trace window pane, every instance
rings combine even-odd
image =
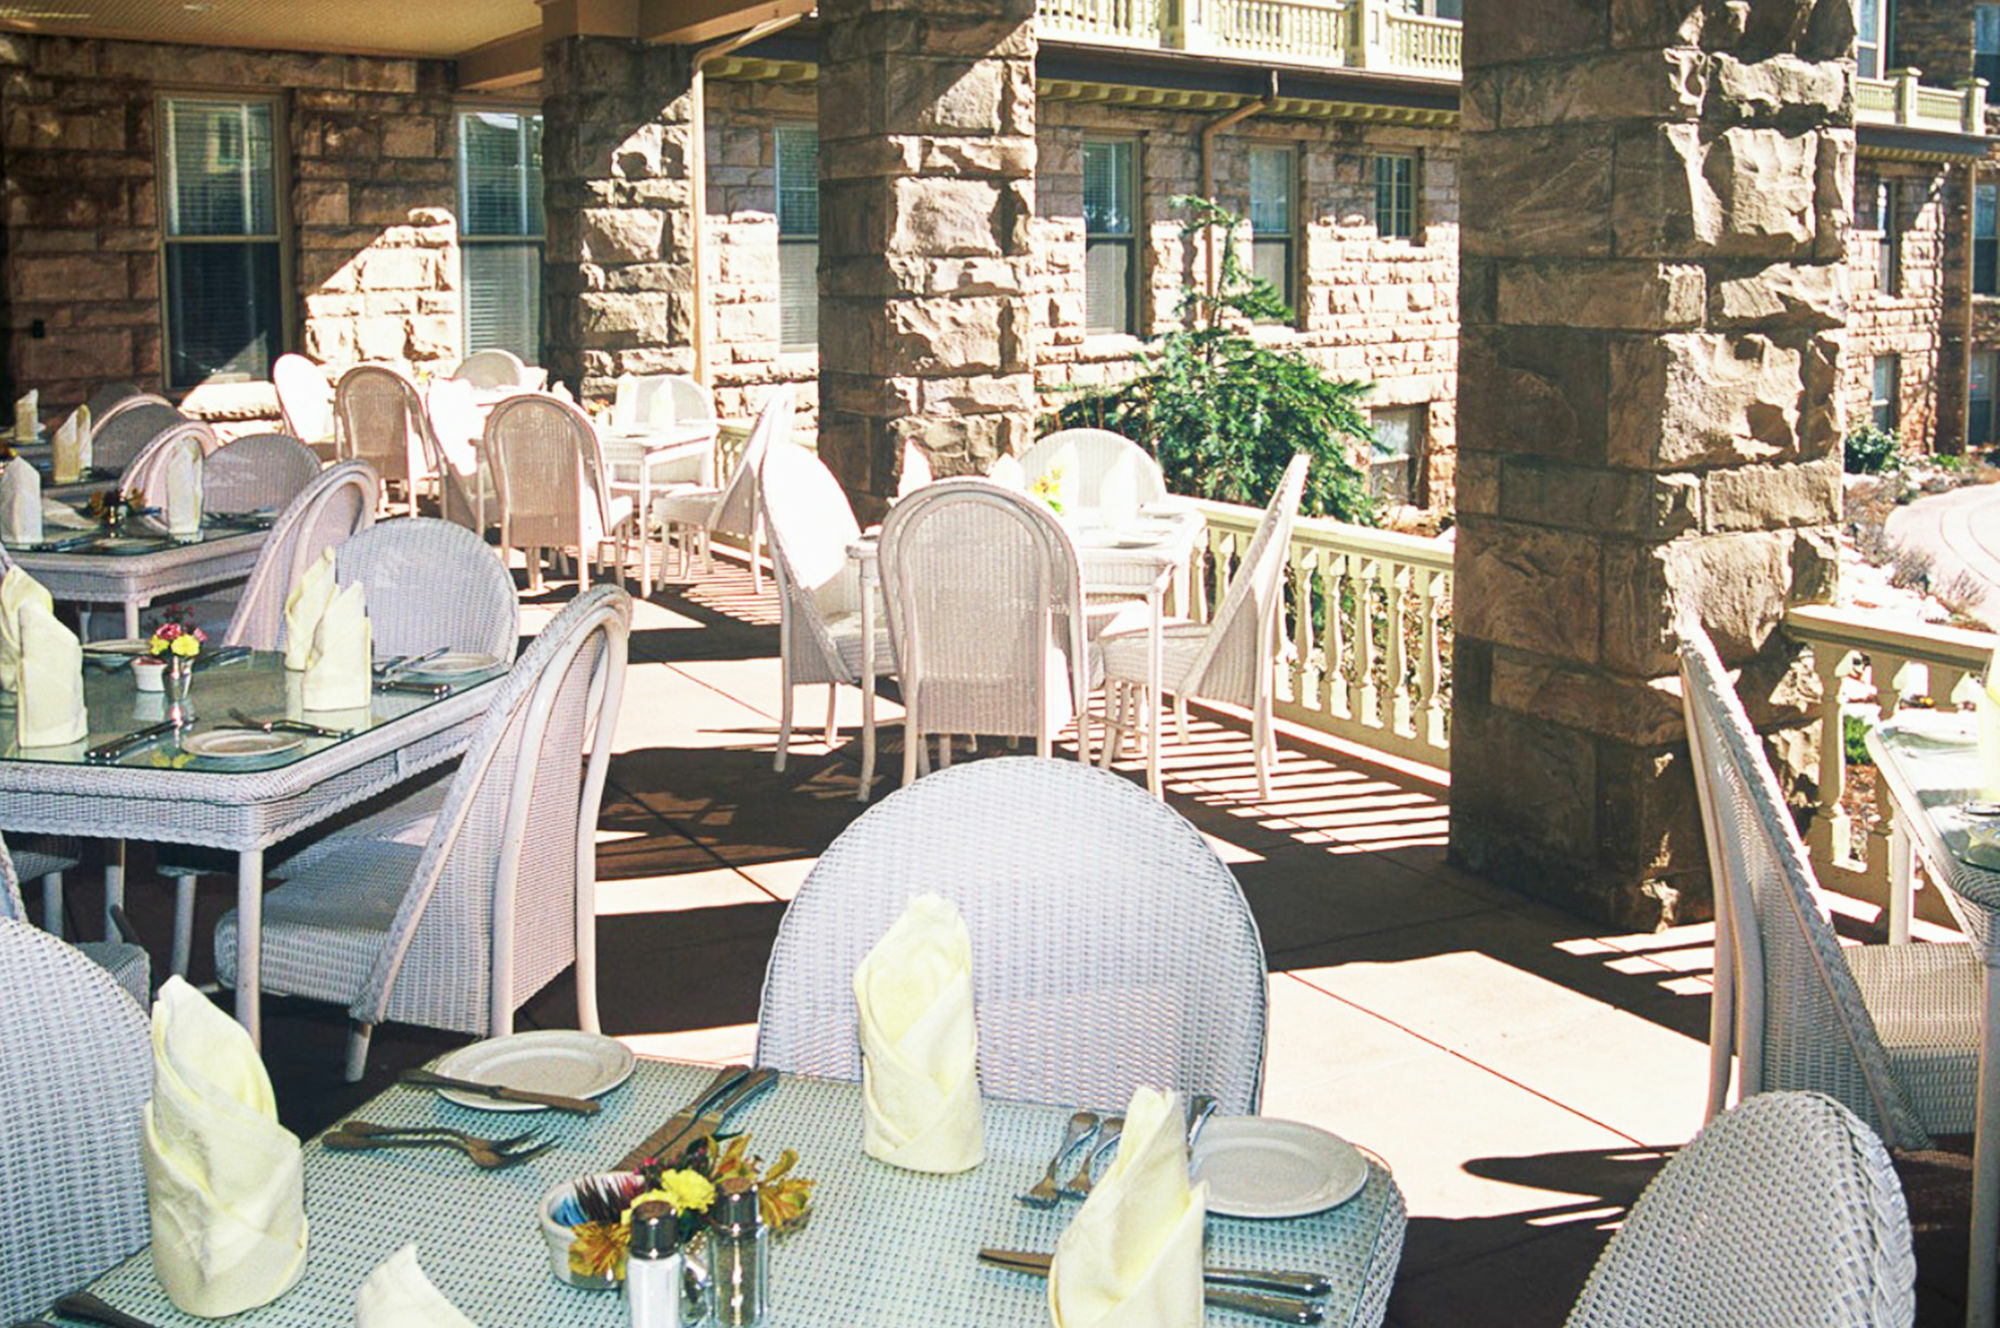
[[[1287,239],[1259,239],[1254,240],[1252,248],[1252,271],[1255,276],[1270,283],[1288,305],[1292,302],[1291,285],[1291,242]]]
[[[1375,437],[1371,450],[1369,470],[1370,493],[1387,503],[1404,504],[1412,501],[1416,460],[1421,453],[1425,406],[1379,408],[1370,414]]]
[[[817,346],[818,285],[817,274],[819,246],[816,242],[785,241],[779,245],[779,291],[781,348],[786,349],[808,349]]]
[[[1974,50],[1981,54],[2000,54],[2000,4],[1979,4],[1974,6]]]
[[[269,103],[203,101],[171,99],[164,103],[167,149],[169,233],[176,236],[276,235],[276,214],[273,169],[273,108]]]
[[[1436,17],[1457,20],[1462,20],[1462,0],[1434,0],[1433,12]]]
[[[1292,230],[1293,153],[1289,148],[1252,148],[1250,160],[1250,212],[1253,233],[1289,236]]]
[[[1375,161],[1376,191],[1376,218],[1378,234],[1384,238],[1413,238],[1415,230],[1414,219],[1414,193],[1415,159],[1407,156],[1378,156]]]
[[[168,244],[166,254],[171,379],[175,386],[192,386],[211,379],[242,380],[269,378],[271,363],[281,351],[280,249],[275,241],[234,243]]]
[[[819,233],[818,129],[810,126],[779,126],[775,132],[776,208],[781,235],[816,237]]]
[[[541,279],[543,252],[540,243],[506,244],[467,244],[462,248],[465,283],[466,352],[488,349],[507,349],[532,365],[541,361]]]
[[[1086,245],[1086,330],[1090,332],[1128,332],[1132,330],[1130,311],[1131,242],[1120,240],[1092,240]]]
[[[1131,235],[1134,228],[1132,165],[1132,145],[1128,142],[1086,142],[1083,146],[1084,206],[1086,233],[1102,235]]]
[[[541,161],[541,116],[506,112],[474,112],[460,116],[460,176],[464,233],[471,235],[538,236],[543,232],[543,185]]]
[[[1900,367],[1898,355],[1875,356],[1872,363],[1871,417],[1874,427],[1885,432],[1895,432],[1898,420]]]
[[[2000,370],[2000,357],[1993,352],[1977,352],[1971,357],[1967,431],[1967,442],[1973,445],[1985,445],[1993,442],[1994,381]]]
[[[1875,78],[1882,75],[1879,46],[1882,38],[1881,0],[1858,0],[1856,54],[1858,77]]]

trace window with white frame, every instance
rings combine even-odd
[[[818,126],[786,123],[774,129],[775,192],[779,235],[779,302],[781,350],[810,351],[817,347],[819,232]]]
[[[1416,194],[1418,171],[1417,157],[1410,154],[1379,154],[1374,159],[1375,193],[1374,213],[1378,235],[1385,239],[1415,240],[1418,224]]]
[[[1136,155],[1134,143],[1128,140],[1084,141],[1082,151],[1084,186],[1086,331],[1094,333],[1134,333],[1138,330],[1136,304],[1137,278]]]
[[[1973,352],[1969,367],[1968,408],[1966,443],[1970,446],[1984,446],[1995,442],[1995,382],[2000,376],[2000,354],[1990,350]]]
[[[1871,367],[1871,421],[1874,427],[1883,432],[1893,434],[1897,431],[1899,417],[1900,355],[1889,354],[1874,356]]]
[[[1892,38],[1894,17],[1894,0],[1856,0],[1856,28],[1855,49],[1857,76],[1865,78],[1882,78],[1887,76],[1890,43]]]
[[[1876,288],[1881,294],[1901,294],[1901,233],[1903,228],[1902,207],[1897,185],[1872,173],[1856,173],[1855,228],[1857,235],[1875,247]]]
[[[1369,459],[1368,484],[1370,494],[1380,502],[1392,505],[1415,503],[1418,491],[1417,469],[1423,453],[1427,406],[1378,407],[1369,413],[1374,436]]]
[[[2000,95],[2000,4],[1976,4],[1974,8],[1973,75],[1988,82],[1990,94]]]
[[[497,110],[464,111],[457,116],[465,352],[503,348],[536,365],[542,360],[542,274],[545,237],[541,115],[529,111]]]
[[[275,156],[276,106],[271,100],[173,96],[162,99],[160,109],[164,220],[163,254],[168,384],[188,388],[206,381],[241,381],[268,378],[272,362],[285,348],[284,249],[280,227]]]
[[[1250,215],[1252,235],[1252,274],[1268,282],[1288,308],[1296,308],[1295,275],[1295,218],[1294,198],[1297,174],[1296,154],[1290,146],[1259,146],[1250,148]]]

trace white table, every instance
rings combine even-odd
[[[206,518],[202,532],[192,539],[171,540],[161,535],[159,547],[129,552],[87,547],[61,551],[8,549],[9,556],[48,590],[55,601],[85,605],[112,604],[123,608],[124,636],[138,636],[140,608],[170,595],[247,578],[268,538],[270,530]],[[54,542],[74,533],[50,526],[45,533]]]
[[[647,533],[658,470],[667,465],[698,464],[698,487],[714,489],[717,483],[716,444],[720,429],[719,421],[709,420],[663,427],[616,431],[600,427],[599,437],[608,472],[607,487],[636,496],[635,526],[640,545],[642,597],[651,596],[653,545]]]
[[[1967,1323],[1972,1328],[1989,1328],[1995,1321],[1996,1290],[2000,1290],[2000,1123],[2000,947],[2000,823],[1994,823],[1995,849],[1974,848],[1973,822],[1962,813],[1964,803],[1982,798],[1983,777],[1972,714],[1963,715],[1963,743],[1940,742],[1946,729],[1904,733],[1894,723],[1874,729],[1866,739],[1892,814],[1891,940],[1908,939],[1912,857],[1920,855],[1932,878],[1945,886],[1945,899],[1983,959],[1985,977],[1974,1159]],[[1927,720],[1939,725],[1942,715]]]
[[[1148,660],[1149,695],[1157,725],[1162,675],[1166,595],[1178,577],[1188,568],[1207,522],[1201,513],[1169,498],[1126,519],[1103,522],[1093,512],[1062,518],[1076,542],[1083,592],[1087,597],[1143,599],[1149,611]],[[846,552],[858,569],[861,595],[863,752],[858,801],[870,798],[876,755],[874,724],[874,688],[876,605],[880,593],[877,539],[870,533],[853,542]],[[1149,745],[1148,787],[1159,790],[1159,743]],[[1080,707],[1078,725],[1085,720]]]
[[[198,731],[228,717],[233,706],[259,718],[290,717],[355,730],[345,739],[308,738],[300,748],[256,762],[233,763],[187,757],[170,743],[136,751],[109,765],[87,762],[86,749],[161,720],[165,710],[160,694],[137,694],[127,669],[86,668],[85,687],[91,730],[85,742],[57,748],[19,749],[12,709],[0,710],[0,831],[191,845],[236,851],[238,859],[237,1016],[255,1038],[258,1034],[264,850],[268,847],[462,753],[487,705],[486,684],[505,671],[461,684],[446,698],[377,691],[367,712],[306,713],[299,702],[300,675],[285,673],[279,653],[257,652],[244,662],[196,671],[189,698]],[[122,876],[108,872],[107,906],[122,901]]]

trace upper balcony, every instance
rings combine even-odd
[[[1952,90],[1921,85],[1919,69],[1900,69],[1885,78],[1855,78],[1855,118],[1858,125],[1892,126],[1946,133],[1986,134],[1986,83],[1976,78]]]
[[[1039,34],[1048,39],[1224,56],[1308,67],[1365,69],[1456,81],[1460,76],[1461,22],[1409,12],[1385,0],[1041,0],[1038,13]]]

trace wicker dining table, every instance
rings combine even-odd
[[[365,710],[307,713],[300,702],[300,674],[286,672],[278,652],[254,652],[238,662],[196,670],[190,687],[191,735],[231,723],[231,708],[257,719],[296,718],[348,732],[342,739],[306,736],[288,751],[244,761],[192,756],[171,739],[134,750],[112,762],[92,761],[87,751],[165,719],[164,697],[136,690],[128,665],[86,665],[84,690],[90,730],[85,741],[60,747],[20,748],[12,705],[0,710],[0,831],[210,847],[237,853],[237,1016],[255,1038],[258,1034],[264,850],[462,753],[487,705],[486,684],[506,671],[502,667],[457,683],[447,696],[376,690]],[[106,909],[123,901],[122,866],[107,868]]]
[[[268,525],[209,515],[193,536],[169,537],[154,531],[131,529],[78,547],[60,547],[67,541],[89,533],[48,526],[45,546],[8,547],[8,556],[44,586],[58,603],[121,606],[125,636],[139,635],[139,610],[168,596],[245,579],[270,535]]]
[[[620,1294],[568,1287],[555,1279],[536,1215],[540,1197],[557,1184],[608,1169],[709,1082],[714,1069],[641,1058],[630,1080],[604,1095],[601,1116],[494,1114],[452,1105],[426,1089],[393,1087],[352,1114],[388,1125],[443,1125],[488,1136],[529,1129],[558,1142],[551,1151],[508,1171],[480,1172],[455,1151],[335,1152],[309,1141],[304,1154],[308,1256],[302,1281],[272,1303],[229,1320],[243,1328],[350,1328],[357,1288],[381,1260],[413,1240],[426,1275],[474,1323],[491,1328],[620,1328],[627,1320]],[[977,1169],[949,1177],[893,1169],[863,1155],[861,1087],[855,1083],[784,1075],[770,1092],[732,1119],[729,1128],[751,1134],[750,1152],[771,1162],[787,1147],[800,1154],[795,1174],[816,1180],[808,1225],[774,1244],[770,1260],[768,1328],[1025,1328],[1048,1321],[1043,1280],[977,1262],[982,1246],[1049,1251],[1078,1208],[1030,1209],[1015,1200],[1040,1177],[1074,1107],[988,1101],[983,1105],[986,1159]],[[1382,1322],[1407,1223],[1403,1196],[1389,1172],[1372,1161],[1366,1183],[1347,1203],[1316,1215],[1277,1221],[1209,1217],[1207,1261],[1220,1266],[1314,1270],[1333,1282],[1322,1322],[1340,1328],[1372,1328]],[[163,1328],[193,1328],[205,1321],[184,1315],[167,1301],[143,1249],[89,1288],[112,1306]],[[1270,1322],[1210,1306],[1207,1323],[1232,1327]]]

